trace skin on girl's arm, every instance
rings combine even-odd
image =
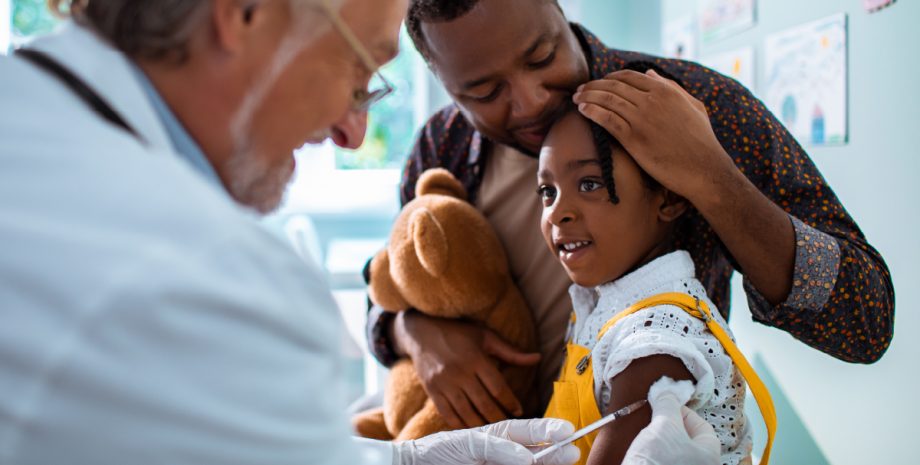
[[[673,379],[696,381],[680,359],[667,355],[656,355],[633,360],[627,368],[613,378],[612,383],[611,401],[603,415],[609,414],[636,401],[646,399],[651,385],[663,376],[667,376]],[[639,432],[651,422],[651,408],[645,407],[600,429],[589,456],[587,465],[605,465],[621,463],[630,445]]]

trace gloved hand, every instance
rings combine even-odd
[[[574,427],[567,421],[555,419],[531,419],[529,420],[509,420],[477,428],[439,433],[416,440],[394,444],[393,465],[534,465],[533,453],[523,446],[528,445],[560,441],[566,438],[574,432]],[[542,459],[538,465],[572,465],[577,461],[580,453],[577,447],[570,445],[556,453]]]
[[[654,384],[648,399],[653,411],[651,423],[639,433],[632,443],[625,456],[622,465],[718,465],[720,457],[721,444],[711,425],[693,411],[683,405],[689,397],[689,393],[682,403],[673,390],[656,390]],[[668,378],[669,383],[677,384]],[[661,379],[657,384],[666,381]]]

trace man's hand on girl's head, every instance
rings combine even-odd
[[[698,199],[709,195],[707,189],[711,189],[713,177],[738,172],[736,167],[715,136],[704,104],[689,94],[676,83],[659,75],[652,70],[643,74],[629,69],[610,74],[605,78],[583,84],[573,98],[581,113],[609,131],[644,170],[663,186],[696,204]]]

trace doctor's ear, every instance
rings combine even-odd
[[[253,28],[261,23],[260,18],[270,12],[272,8],[279,8],[271,4],[280,2],[266,2],[258,0],[213,0],[211,18],[218,46],[225,51],[239,51],[253,32]]]

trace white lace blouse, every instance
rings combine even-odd
[[[595,397],[602,413],[610,401],[612,379],[629,365],[632,360],[653,355],[670,355],[680,359],[696,380],[695,391],[688,405],[712,425],[722,444],[721,464],[750,463],[752,444],[751,430],[744,414],[745,381],[715,337],[707,329],[704,322],[691,316],[681,309],[667,305],[649,308],[626,317],[609,330],[601,340],[597,342],[597,333],[610,318],[639,300],[665,292],[688,293],[707,303],[719,324],[731,335],[729,328],[706,294],[704,287],[695,277],[694,263],[686,251],[677,251],[658,258],[635,271],[613,282],[589,289],[574,285],[570,289],[576,320],[569,330],[573,342],[591,349],[595,380]]]

